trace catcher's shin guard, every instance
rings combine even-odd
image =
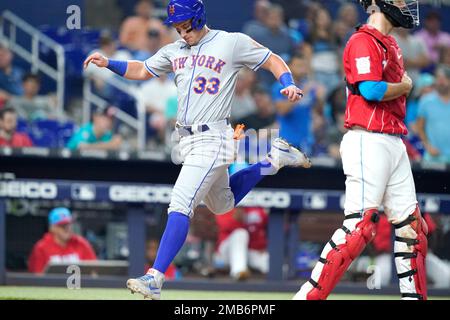
[[[394,225],[396,234],[394,247],[395,257],[395,262],[400,284],[400,290],[403,299],[410,299],[427,300],[427,294],[426,271],[425,262],[427,251],[427,238],[428,228],[420,212],[418,206],[415,211],[404,221],[398,224]]]
[[[352,219],[361,218],[352,231],[345,226],[337,230],[328,244],[331,248],[324,259],[327,246],[325,248],[319,260],[319,263],[324,265],[317,280],[313,280],[314,273],[309,281],[313,288],[305,295],[307,300],[325,300],[339,281],[354,259],[358,257],[370,241],[372,241],[376,233],[376,224],[379,219],[378,210],[374,209],[369,209],[363,213],[362,218],[360,213],[353,214],[346,216],[345,220]],[[341,240],[341,244],[334,243],[333,239],[342,230],[346,234]]]

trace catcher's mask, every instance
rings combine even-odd
[[[374,13],[372,12],[380,11],[386,15],[387,19],[391,22],[394,27],[401,27],[409,29],[419,26],[420,22],[419,15],[419,0],[375,0],[373,5],[373,0],[359,0],[360,3],[369,14]]]

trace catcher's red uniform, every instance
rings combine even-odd
[[[366,81],[384,81],[392,83],[400,83],[405,71],[402,52],[393,36],[384,35],[376,29],[368,25],[364,25],[350,38],[344,52],[344,69],[346,76],[347,82],[352,88],[356,89],[359,82]],[[352,89],[348,91],[348,98],[346,112],[345,127],[350,128],[356,125],[364,128],[370,131],[406,135],[408,131],[403,121],[406,113],[406,97],[402,96],[394,100],[383,102],[373,102],[365,100],[361,95],[352,93]]]
[[[422,221],[416,198],[414,181],[405,145],[400,136],[408,133],[404,121],[406,106],[406,95],[384,102],[368,101],[359,93],[358,84],[363,81],[384,81],[388,83],[401,83],[404,72],[402,53],[393,37],[385,35],[370,25],[364,25],[350,38],[345,49],[343,59],[348,91],[345,126],[350,129],[344,136],[340,148],[344,172],[346,176],[346,191],[344,207],[345,218],[342,228],[336,230],[331,239],[322,251],[319,261],[312,272],[311,279],[305,283],[294,298],[311,300],[326,299],[351,263],[373,239],[377,231],[378,209],[383,206],[390,223],[396,226],[395,259],[402,297],[406,299],[427,299],[425,260],[427,248],[426,223]]]

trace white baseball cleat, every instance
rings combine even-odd
[[[310,168],[312,164],[310,160],[306,154],[299,149],[291,145],[285,140],[281,138],[277,138],[273,141],[271,149],[267,157],[268,161],[278,170],[285,166],[299,167]]]
[[[161,290],[164,280],[164,274],[154,269],[150,269],[147,274],[139,278],[133,279],[129,279],[127,282],[127,287],[131,292],[132,294],[137,293],[143,295],[145,299],[160,300]]]

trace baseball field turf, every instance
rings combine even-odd
[[[143,300],[141,296],[136,294],[132,295],[127,289],[107,289],[89,288],[74,290],[64,288],[42,287],[28,287],[6,286],[0,286],[0,300],[16,300],[20,299],[33,300],[35,299],[40,300],[128,300]],[[162,299],[167,300],[290,300],[294,293],[275,293],[224,291],[220,292],[216,291],[199,291],[177,290],[164,290],[162,294]],[[376,295],[353,295],[335,294],[330,296],[329,300],[398,300],[400,296]],[[443,300],[450,300],[450,296],[446,297],[430,297],[430,299]]]

